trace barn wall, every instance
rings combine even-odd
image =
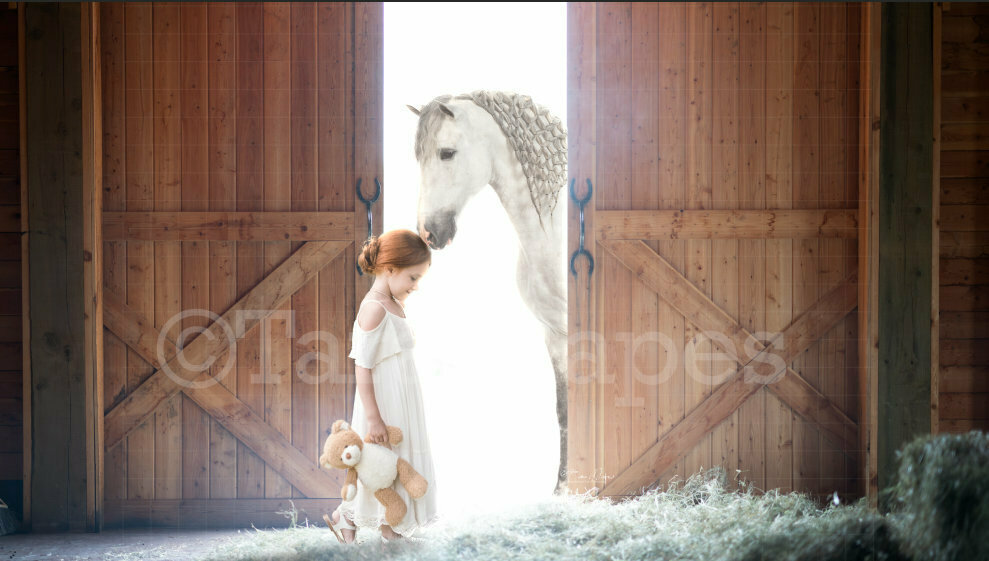
[[[18,10],[0,5],[0,214],[4,218],[0,224],[0,362],[0,464],[0,496],[19,516],[22,511],[23,470],[23,400],[21,286],[21,218],[19,82],[18,51]]]
[[[781,332],[858,269],[856,233],[782,235],[722,222],[686,212],[737,210],[737,220],[753,219],[755,210],[846,210],[853,217],[859,201],[858,180],[861,6],[854,3],[603,3],[571,7],[570,172],[583,194],[585,177],[594,183],[594,197],[586,212],[595,268],[588,287],[586,265],[571,282],[571,382],[570,469],[577,486],[602,488],[605,494],[625,494],[714,466],[724,467],[732,486],[738,474],[757,489],[803,490],[823,498],[836,491],[845,499],[863,494],[855,437],[838,444],[825,433],[840,425],[853,430],[859,416],[858,327],[854,313],[843,316],[788,365],[805,383],[803,396],[824,396],[814,404],[762,387],[735,408],[727,401],[718,377],[739,367],[702,334],[704,322],[685,310],[694,303],[723,334]],[[671,294],[670,283],[657,276],[664,262],[688,281]],[[577,248],[577,205],[571,201],[571,251]],[[727,410],[731,413],[699,437],[696,429]],[[826,410],[841,423],[812,420],[813,412]],[[671,337],[672,348],[656,344],[656,333]],[[751,389],[739,384],[730,391],[732,398]]]
[[[974,429],[989,430],[989,315],[989,55],[989,5],[976,3],[949,3],[941,11],[940,104],[941,144],[939,177],[940,181],[940,331],[939,430],[943,432],[962,432]]]
[[[344,215],[348,247],[280,307],[270,323],[252,329],[210,367],[213,376],[231,359],[233,368],[219,380],[226,405],[241,406],[286,440],[314,470],[324,436],[335,419],[350,418],[354,391],[352,367],[347,359],[355,289],[365,291],[355,272],[354,242],[367,234],[364,205],[355,205],[354,183],[361,177],[368,194],[374,177],[380,178],[380,4],[318,3],[101,3],[103,96],[104,210],[118,222],[105,240],[104,287],[133,318],[140,317],[175,343],[184,329],[207,326],[211,320],[200,313],[166,325],[183,310],[204,309],[221,315],[304,245],[302,239],[312,239]],[[108,525],[208,526],[284,525],[288,499],[307,497],[331,502],[309,502],[311,520],[334,505],[340,487],[330,483],[321,493],[300,491],[285,472],[265,461],[228,428],[246,417],[237,412],[222,420],[212,416],[183,390],[170,395],[118,442],[107,442],[105,493]],[[108,327],[105,333],[105,406],[109,417],[127,407],[127,398],[151,379],[156,367]],[[286,233],[282,242],[256,228],[228,224],[232,215],[205,219],[209,232],[170,233],[167,227],[150,237],[140,235],[142,220],[136,213],[244,212],[236,220],[269,220],[276,211]],[[312,351],[331,354],[331,363],[311,363],[302,371],[300,359]],[[301,335],[318,331],[331,335],[330,347]],[[323,213],[310,223],[290,213]],[[310,474],[334,482],[341,474]]]

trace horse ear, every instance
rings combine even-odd
[[[452,118],[456,116],[454,114],[452,111],[446,104],[440,103],[438,105],[442,112]]]
[[[410,111],[412,111],[416,116],[420,116],[421,112],[421,108],[417,108],[411,105],[406,105]]]

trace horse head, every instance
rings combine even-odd
[[[456,220],[468,200],[479,192],[492,178],[492,159],[490,155],[490,144],[482,114],[477,114],[471,101],[442,95],[421,108],[409,107],[419,118],[415,144],[415,154],[421,170],[417,218],[417,224],[420,236],[434,249],[441,249],[447,246],[455,236],[457,228]]]

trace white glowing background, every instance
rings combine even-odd
[[[466,206],[458,221],[457,236],[449,247],[433,253],[432,267],[406,305],[417,334],[416,360],[423,389],[435,469],[438,506],[445,516],[465,509],[500,508],[552,494],[559,457],[553,371],[544,345],[543,331],[523,303],[515,285],[518,238],[493,190],[487,187]],[[387,198],[384,210],[384,230],[399,228],[415,230],[419,171],[413,150],[417,119],[405,105],[422,106],[438,95],[464,93],[479,89],[513,91],[528,95],[566,122],[566,3],[384,3],[384,161]],[[566,204],[563,192],[559,204]]]

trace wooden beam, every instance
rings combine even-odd
[[[296,488],[308,496],[318,496],[337,486],[337,481],[327,473],[319,469],[314,458],[308,458],[292,445],[289,441],[229,390],[219,383],[209,384],[209,373],[203,373],[195,380],[196,386],[183,389],[184,393],[200,406],[204,411],[258,455],[265,463],[285,477]],[[161,336],[166,364],[174,358],[178,351],[175,343],[152,326],[142,314],[128,307],[118,298],[107,293],[105,305],[106,327],[157,369],[162,366],[156,348],[156,343]]]
[[[857,209],[775,209],[768,210],[617,210],[596,212],[595,233],[599,239],[633,239],[656,240],[681,239],[788,239],[811,238],[856,238],[858,234]]]
[[[764,346],[653,251],[641,241],[609,241],[600,243],[634,272],[637,276],[690,320],[703,330],[724,333],[731,342],[747,341],[759,354],[745,361],[730,347],[713,342],[741,365],[736,372],[624,471],[604,486],[601,495],[634,494],[645,480],[650,484],[680,457],[683,450],[688,450],[762,387],[753,376],[770,383],[770,389],[797,412],[817,424],[849,454],[855,454],[857,439],[856,424],[793,370],[772,368],[771,355],[782,357],[784,366],[825,334],[857,306],[856,273],[851,275],[792,322],[784,332]]]
[[[99,3],[85,1],[81,5],[82,144],[83,271],[84,365],[86,453],[85,472],[88,481],[86,503],[86,528],[91,532],[100,531],[103,515],[104,477],[104,446],[103,442],[104,386],[102,276],[103,272],[102,213],[103,189],[102,111],[101,66]]]
[[[201,372],[185,368],[181,362],[193,365],[204,364],[208,357],[219,357],[231,345],[225,326],[233,328],[235,337],[239,338],[269,315],[311,279],[349,245],[350,241],[307,242],[229,309],[224,315],[184,348],[184,352],[171,359],[109,412],[105,419],[105,444],[109,449],[152,414],[159,404],[182,388],[171,376],[176,376],[188,387],[199,385]]]
[[[106,212],[103,216],[103,240],[108,241],[125,241],[129,240],[150,241],[307,241],[350,240],[354,237],[353,214],[348,212],[220,212],[177,211],[173,212]]]

